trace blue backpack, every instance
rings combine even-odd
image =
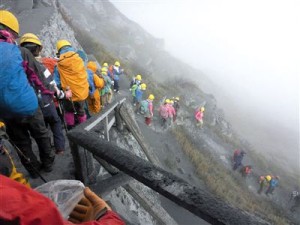
[[[95,87],[94,80],[94,75],[93,71],[92,71],[89,69],[87,69],[88,76],[89,90],[89,94],[91,97],[94,93],[96,89]]]
[[[27,76],[22,65],[23,61],[20,50],[18,46],[8,43],[4,42],[0,42],[0,52],[1,56],[0,65],[0,118],[7,118],[27,116],[33,115],[36,111],[38,107],[38,102],[36,94],[34,90],[28,81]]]

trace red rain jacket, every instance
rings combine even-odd
[[[0,224],[21,225],[72,225],[74,224],[63,219],[54,203],[49,199],[41,194],[23,185],[4,176],[0,175]],[[125,224],[120,218],[117,214],[112,211],[108,211],[105,215],[100,218],[99,221],[93,221],[81,223],[81,225],[123,225]]]

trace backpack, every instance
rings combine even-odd
[[[149,102],[147,100],[143,100],[142,102],[141,100],[140,112],[141,114],[145,114],[149,113]]]
[[[89,94],[91,97],[94,93],[96,89],[95,88],[94,79],[94,75],[93,71],[92,71],[89,69],[87,69],[88,76],[89,90]]]
[[[55,66],[57,65],[57,60],[53,58],[45,57],[44,59],[43,57],[41,61],[44,66],[49,70],[51,74],[53,74]]]
[[[36,111],[38,107],[38,103],[36,94],[33,88],[29,83],[24,69],[22,65],[23,60],[20,49],[15,45],[8,43],[4,42],[0,42],[0,51],[2,56],[1,60],[0,75],[0,118],[11,118],[17,116],[28,116],[33,115]]]
[[[114,68],[112,64],[111,66],[109,66],[108,70],[108,74],[113,81],[114,79]]]
[[[72,91],[72,100],[75,101],[82,101],[88,98],[89,92],[88,75],[84,65],[83,61],[76,52],[70,51],[67,52],[61,55],[58,61],[57,68],[60,76],[61,84],[62,89],[65,90],[68,85]]]
[[[138,85],[137,84],[133,84],[131,87],[131,93],[133,94],[131,95],[135,97],[136,95],[136,91],[138,87]]]
[[[160,108],[160,116],[165,119],[168,118],[169,112],[167,105],[162,105]]]

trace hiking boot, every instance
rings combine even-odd
[[[39,175],[37,173],[33,172],[29,173],[30,178],[35,179],[39,178]]]
[[[53,164],[55,163],[52,163],[48,165],[43,164],[41,169],[47,173],[51,172],[53,169]]]
[[[44,166],[42,169],[47,173],[51,172],[53,169],[53,167],[51,166]]]

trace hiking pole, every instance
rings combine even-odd
[[[71,103],[74,115],[75,119],[75,125],[77,121],[78,124],[78,114],[73,101],[71,97],[67,99],[71,102]],[[70,88],[68,85],[66,88],[66,91],[69,91],[70,89]]]
[[[68,132],[67,126],[64,118],[64,113],[61,103],[61,102],[59,99],[57,100],[58,104],[59,111],[62,116],[61,120],[62,118],[62,121],[63,125],[66,132]]]
[[[78,124],[78,120],[79,122],[78,118],[78,114],[73,101],[70,97],[69,100],[71,103],[74,114],[75,120],[75,124]]]
[[[16,145],[9,137],[6,133],[5,137],[13,146],[19,154],[20,155],[23,157],[32,168],[34,171],[41,179],[42,180],[46,183],[47,183],[47,181],[39,172],[32,164],[29,158],[27,158],[24,154]]]

